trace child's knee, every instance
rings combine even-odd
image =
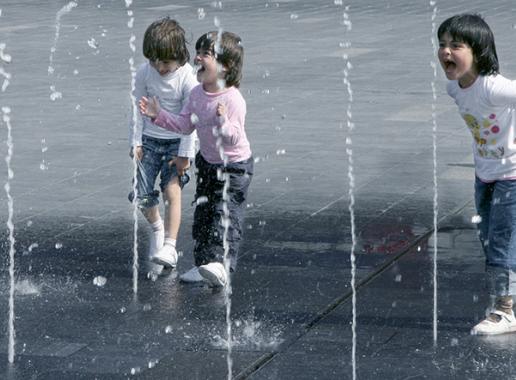
[[[143,195],[138,195],[135,201],[134,191],[131,191],[128,196],[128,199],[131,203],[136,202],[138,209],[142,210],[142,211],[153,207],[158,205],[159,203],[159,192],[155,191],[149,194]]]

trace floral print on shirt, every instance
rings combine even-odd
[[[505,151],[503,146],[497,146],[499,140],[498,136],[499,136],[500,129],[497,118],[495,114],[490,114],[489,117],[479,120],[469,113],[462,114],[462,116],[471,132],[476,143],[478,153],[481,157],[488,158],[503,158]]]

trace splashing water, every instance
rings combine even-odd
[[[9,81],[11,78],[11,74],[7,72],[2,68],[0,66],[0,75],[4,77],[4,80],[1,87],[1,91],[4,92],[7,88],[10,82]],[[6,45],[5,43],[0,43],[0,60],[6,63],[10,63],[11,61],[11,55],[7,54],[4,52]]]
[[[232,380],[232,345],[233,347],[232,336],[231,309],[231,297],[232,289],[230,275],[230,260],[228,256],[229,251],[228,234],[230,222],[229,211],[227,204],[229,184],[229,173],[218,171],[218,179],[224,181],[223,194],[222,192],[223,202],[223,213],[221,222],[224,228],[223,239],[224,260],[224,265],[227,275],[227,283],[224,289],[224,300],[226,308],[226,336],[228,380]],[[219,17],[214,17],[214,24],[217,29],[217,38],[214,45],[215,55],[221,53],[221,41],[223,30]],[[221,133],[217,129],[217,136],[216,145],[219,151],[220,156],[223,161],[224,170],[226,168],[228,159],[224,152]],[[219,88],[225,88],[225,81],[219,79],[218,84]],[[217,65],[217,70],[222,70],[222,65]]]
[[[346,87],[348,94],[348,104],[346,113],[347,121],[347,127],[349,135],[346,139],[346,152],[348,159],[348,174],[349,188],[348,192],[349,198],[349,205],[351,232],[352,243],[350,251],[351,273],[351,278],[350,283],[352,291],[352,379],[356,380],[356,343],[357,339],[356,332],[356,258],[355,254],[356,244],[356,230],[354,209],[355,201],[354,193],[355,185],[355,181],[353,167],[353,154],[352,133],[354,128],[354,124],[352,120],[352,110],[353,94],[351,84],[349,80],[349,72],[352,68],[348,55],[344,53],[343,58],[345,60],[344,77],[343,82]],[[352,24],[348,14],[349,6],[346,6],[343,15],[343,24],[349,33],[352,28]],[[344,45],[350,47],[352,43],[349,42]]]
[[[15,290],[18,295],[40,295],[41,291],[40,287],[30,282],[30,281],[26,279],[21,281],[20,281],[15,284]]]
[[[54,55],[57,49],[57,44],[59,37],[61,24],[61,20],[62,16],[70,12],[73,8],[77,7],[78,3],[72,1],[65,5],[59,10],[56,15],[55,28],[56,30],[53,44],[50,50],[48,73],[49,77],[54,74],[55,68],[53,67],[53,63]],[[55,85],[51,85],[50,88],[51,91],[50,98],[53,102],[54,100],[62,98],[62,94],[56,90]]]
[[[285,340],[280,337],[282,332],[279,328],[268,326],[263,326],[261,322],[250,319],[248,320],[235,320],[234,323],[235,329],[234,329],[232,345],[241,349],[250,349],[257,350],[266,349],[268,350],[277,348]],[[212,345],[217,348],[223,348],[227,347],[228,341],[218,335],[215,335],[212,340]]]
[[[137,164],[138,166],[136,155],[133,155],[133,192],[134,196],[133,201],[133,263],[133,292],[135,296],[138,291],[138,241],[137,237],[138,231],[138,218],[137,195]],[[133,133],[132,138],[133,142],[136,140],[136,129],[138,118],[137,100],[134,95],[135,87],[135,82],[136,68],[134,62],[134,56],[136,49],[135,43],[136,37],[132,32],[129,39],[129,44],[132,54],[128,60],[131,77],[131,87],[130,96],[132,108],[132,129]],[[127,25],[129,29],[133,29],[134,19],[133,11],[129,8],[132,4],[132,0],[125,0],[127,10],[127,14],[129,18]],[[135,146],[132,142],[131,146]]]
[[[5,124],[7,128],[7,135],[6,144],[8,149],[5,159],[7,167],[7,180],[4,187],[6,193],[8,208],[8,218],[7,222],[9,245],[9,269],[8,269],[10,281],[9,280],[8,323],[8,363],[14,363],[15,351],[15,329],[14,324],[15,316],[14,303],[15,281],[14,275],[15,259],[15,252],[14,225],[13,221],[14,209],[13,199],[10,192],[10,185],[11,179],[15,176],[11,166],[11,162],[14,146],[12,136],[12,129],[10,121],[11,108],[3,105],[1,109],[2,115],[2,120]],[[1,89],[2,94],[6,90],[10,82],[11,74],[0,67],[0,74],[4,79]],[[11,63],[11,56],[4,52],[6,45],[5,43],[0,43],[0,60],[6,63]],[[0,17],[2,16],[0,8]]]
[[[8,173],[7,180],[4,186],[8,202],[8,217],[7,224],[9,236],[9,273],[10,279],[9,302],[8,336],[8,359],[9,363],[14,363],[15,347],[14,311],[14,293],[15,289],[14,268],[15,250],[14,246],[15,242],[14,235],[14,229],[13,218],[14,210],[13,199],[10,193],[10,181],[15,176],[11,168],[11,161],[13,153],[13,149],[12,130],[10,120],[10,108],[4,106],[2,109],[2,119],[7,127],[7,139],[6,143],[8,148],[7,154],[5,158]]]
[[[435,1],[430,1],[430,6],[433,7],[432,19],[432,36],[431,34],[432,50],[434,59],[431,62],[431,66],[433,70],[433,78],[431,84],[433,100],[432,105],[432,138],[433,142],[432,146],[433,156],[433,184],[434,188],[433,207],[433,227],[434,231],[433,238],[433,335],[434,345],[437,344],[437,290],[437,247],[438,202],[437,173],[437,129],[436,106],[436,101],[437,97],[436,92],[437,65],[435,57],[437,56],[436,27],[437,6]]]

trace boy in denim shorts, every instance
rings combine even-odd
[[[149,120],[139,115],[135,125],[130,125],[130,139],[131,145],[130,156],[134,158],[136,163],[136,182],[134,190],[129,194],[129,201],[135,201],[152,228],[149,251],[149,257],[152,262],[170,268],[176,267],[177,260],[176,241],[181,221],[181,190],[188,180],[188,171],[191,159],[195,156],[195,145],[196,135],[185,136],[159,128]],[[176,21],[166,17],[152,23],[145,32],[143,43],[143,54],[149,60],[138,69],[135,77],[134,98],[139,99],[143,96],[159,98],[164,108],[171,112],[179,112],[185,103],[192,88],[198,84],[192,68],[188,62],[190,58],[185,39],[185,32]],[[158,175],[160,175],[160,187],[165,205],[164,222],[161,217],[159,207],[159,191],[154,188]]]

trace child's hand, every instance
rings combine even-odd
[[[184,175],[187,170],[189,169],[190,165],[190,159],[187,157],[176,157],[170,161],[169,162],[169,166],[175,165],[178,173],[180,176]]]
[[[155,96],[149,99],[145,97],[142,97],[139,102],[139,107],[142,114],[154,119],[158,116],[159,113],[161,108],[158,100]]]
[[[131,158],[136,157],[137,160],[141,161],[143,157],[143,147],[141,146],[134,146],[136,147],[132,147],[130,151],[130,156]]]
[[[218,103],[217,108],[217,116],[225,116],[226,112],[226,108],[224,104],[220,103]]]

